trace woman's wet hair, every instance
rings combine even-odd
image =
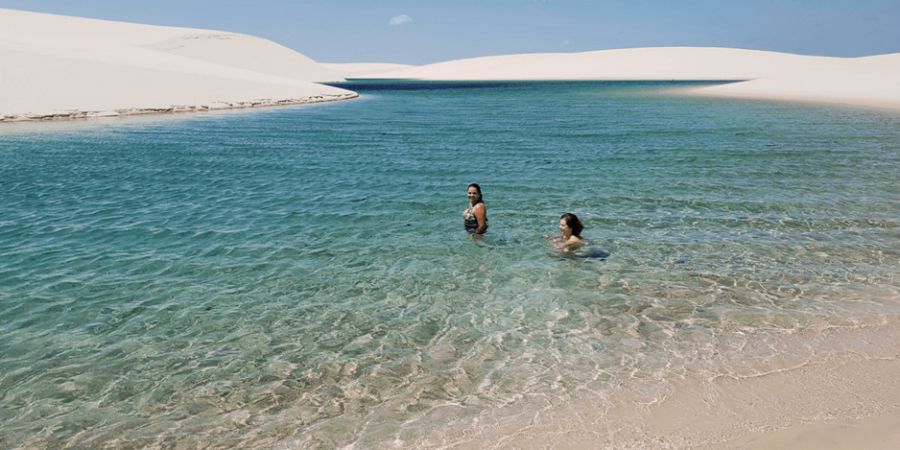
[[[467,190],[474,187],[478,193],[478,200],[473,204],[483,203],[483,197],[480,186],[476,183],[472,183],[468,185]]]
[[[583,229],[583,225],[576,215],[572,213],[564,213],[560,218],[564,220],[567,225],[572,232],[572,236],[573,235],[580,238],[580,234]]]

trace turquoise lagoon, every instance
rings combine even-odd
[[[734,371],[733,362],[778,356],[749,342],[777,343],[780,337],[869,324],[900,315],[900,116],[893,113],[781,103],[708,99],[673,94],[691,83],[398,83],[353,85],[363,98],[334,104],[223,114],[90,122],[26,129],[9,125],[0,135],[0,447],[241,447],[359,448],[426,445],[432,432],[446,426],[471,426],[505,408],[565,402],[578,396],[607,392],[630,379],[658,383],[700,367],[710,373]],[[546,244],[565,210],[579,214],[594,248],[610,253],[605,259],[563,259]],[[482,184],[492,226],[483,240],[463,232],[461,215],[468,182]]]

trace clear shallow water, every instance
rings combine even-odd
[[[369,447],[412,445],[447,423],[466,423],[505,406],[565,400],[586,391],[601,392],[629,379],[663,380],[699,365],[727,373],[749,343],[777,339],[778,335],[869,323],[900,313],[900,184],[900,117],[891,114],[784,104],[684,98],[665,93],[672,83],[512,83],[452,89],[413,85],[361,91],[363,99],[329,105],[137,122],[105,122],[53,132],[2,131],[0,146],[0,447],[116,446]],[[546,242],[563,211],[575,211],[586,224],[585,238],[610,255],[606,259],[570,260],[554,254]],[[482,184],[492,226],[485,240],[474,240],[461,229],[467,183]]]

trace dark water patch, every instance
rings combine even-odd
[[[404,91],[460,89],[492,89],[513,90],[546,89],[558,88],[562,89],[581,88],[598,89],[607,88],[611,89],[632,88],[644,89],[651,88],[665,88],[696,87],[737,82],[741,80],[561,80],[425,80],[348,78],[347,81],[323,83],[332,86],[360,92],[373,91]]]

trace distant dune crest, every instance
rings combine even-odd
[[[385,73],[409,69],[416,67],[412,65],[383,63],[321,63],[321,65],[340,74],[345,77],[354,77],[360,75],[366,75],[370,76]]]

